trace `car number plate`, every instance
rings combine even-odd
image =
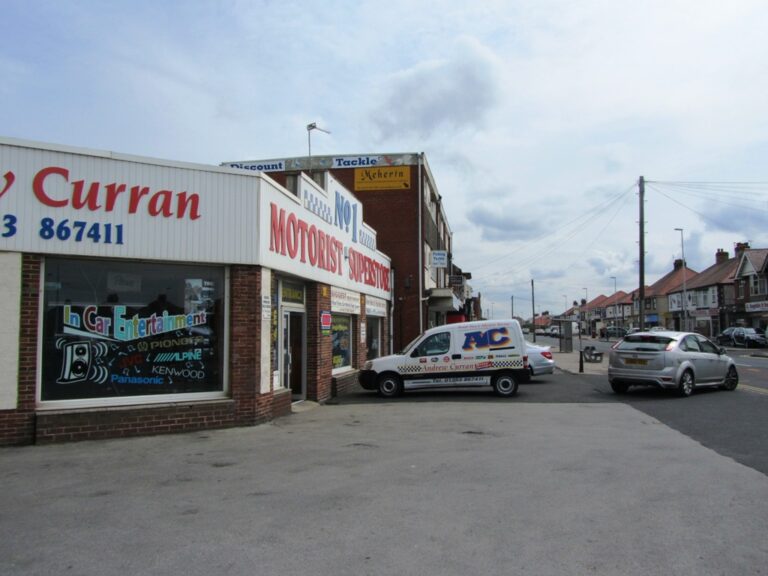
[[[647,365],[648,361],[647,359],[630,358],[626,358],[624,362],[629,365],[643,365],[641,366]]]

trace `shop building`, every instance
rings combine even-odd
[[[736,300],[736,310],[737,322],[741,325],[754,328],[764,332],[768,326],[768,249],[751,249],[748,243],[737,243],[735,247],[738,264],[735,274]]]
[[[4,369],[0,379],[0,445],[150,434],[256,424],[290,412],[293,402],[307,399],[322,402],[349,389],[365,359],[389,352],[391,328],[391,261],[377,249],[377,232],[363,222],[363,205],[329,173],[323,187],[303,174],[297,175],[297,195],[263,174],[221,167],[181,163],[0,138],[0,272],[4,320],[0,340]]]
[[[473,306],[472,291],[468,283],[472,273],[462,271],[453,260],[453,237],[439,192],[425,155],[421,153],[397,153],[393,154],[367,154],[336,156],[312,156],[276,159],[225,162],[223,166],[250,171],[263,171],[290,190],[297,190],[298,178],[302,171],[309,173],[322,186],[328,173],[353,192],[365,209],[365,221],[377,231],[380,249],[391,258],[393,273],[393,317],[394,349],[398,351],[427,328],[451,322],[481,318]]]

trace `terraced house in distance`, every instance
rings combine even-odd
[[[375,248],[391,257],[393,276],[393,350],[399,350],[427,328],[453,322],[478,319],[476,311],[481,309],[468,283],[472,274],[462,271],[453,258],[453,236],[435,180],[424,153],[394,153],[390,154],[357,154],[334,156],[316,156],[225,162],[223,166],[249,171],[265,172],[273,179],[295,193],[308,210],[327,208],[317,206],[316,198],[301,187],[301,174],[307,175],[321,187],[326,189],[329,176],[354,193],[361,206],[335,202],[324,216],[336,225],[345,226],[364,207],[365,222],[377,231]],[[376,350],[369,347],[369,359],[376,357]],[[361,238],[362,243],[369,242],[370,238]]]

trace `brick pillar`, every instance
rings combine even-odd
[[[356,353],[356,363],[352,365],[358,369],[362,369],[367,358],[367,329],[366,332],[366,339],[361,338],[361,329],[367,323],[365,295],[360,294],[360,314],[357,318],[357,331],[354,337],[357,342]]]
[[[318,283],[314,284],[308,284],[306,289],[307,337],[307,399],[322,402],[326,401],[331,397],[332,371],[332,339],[330,334],[322,336],[320,324],[320,311],[331,311],[330,289],[328,285]]]
[[[41,257],[37,255],[23,254],[21,265],[21,302],[19,324],[19,351],[17,405],[15,410],[0,410],[0,445],[10,445],[29,444],[34,442],[37,371],[37,362],[40,288]]]
[[[230,392],[235,404],[235,418],[238,425],[255,424],[259,418],[259,403],[265,400],[259,397],[260,389],[260,340],[262,326],[261,315],[261,268],[256,266],[231,266],[230,271],[230,329],[229,372]]]

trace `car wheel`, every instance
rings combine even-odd
[[[694,377],[693,373],[689,370],[685,370],[682,375],[679,382],[677,392],[679,396],[683,397],[687,397],[691,395],[693,391],[695,386]]]
[[[722,386],[722,389],[729,391],[732,391],[736,389],[738,385],[739,379],[737,371],[735,367],[731,366],[729,368]]]
[[[496,394],[503,397],[511,397],[517,394],[518,387],[518,383],[512,374],[508,373],[501,373],[494,378],[493,383],[493,387]]]
[[[397,375],[391,374],[383,374],[378,381],[378,391],[381,397],[392,398],[399,396],[402,392],[402,381]]]
[[[626,394],[628,390],[628,385],[622,383],[612,382],[610,384],[612,389],[614,393],[621,395],[622,394]]]

